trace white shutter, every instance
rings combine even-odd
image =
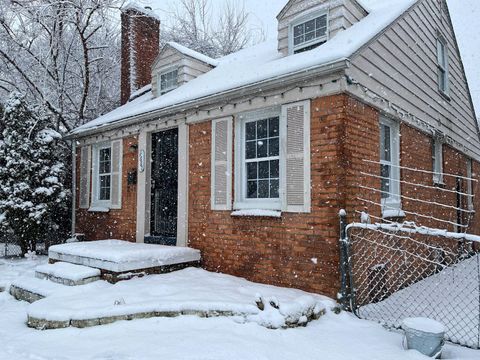
[[[91,168],[91,146],[83,146],[80,150],[80,171],[79,194],[79,207],[83,209],[88,209],[90,206],[90,190]]]
[[[212,121],[211,177],[211,206],[212,210],[231,210],[232,177],[232,117]]]
[[[304,101],[295,103],[282,106],[282,122],[283,128],[282,143],[282,167],[283,171],[282,186],[282,194],[283,210],[289,212],[310,212],[311,204],[310,152],[310,101]]]
[[[111,145],[112,151],[112,162],[111,185],[111,208],[116,209],[120,209],[122,204],[122,172],[123,150],[123,139],[112,141]]]

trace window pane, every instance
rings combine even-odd
[[[388,165],[381,165],[381,178],[382,176],[381,183],[382,199],[389,198],[390,196],[390,191],[391,193],[390,186],[390,166]]]
[[[258,178],[261,179],[268,179],[270,176],[269,165],[269,161],[262,161],[264,162],[259,162],[259,167]]]
[[[295,37],[294,40],[294,45],[298,45],[304,42],[305,42],[304,37],[304,35],[300,35],[302,36]]]
[[[271,180],[270,183],[270,198],[278,198],[279,196],[279,180]]]
[[[257,121],[257,139],[262,139],[267,138],[268,130],[268,123],[266,119],[264,120]]]
[[[390,127],[386,125],[382,125],[381,130],[381,160],[387,161],[391,161],[391,131]]]
[[[315,39],[315,31],[311,31],[313,32],[309,32],[305,34],[305,42],[311,41],[311,40]]]
[[[305,25],[301,24],[294,27],[294,37],[299,37],[297,36],[303,35],[304,31],[304,26]]]
[[[279,135],[279,118],[277,117],[278,118],[273,118],[269,119],[269,137],[278,137]]]
[[[305,23],[305,31],[306,33],[311,32],[315,30],[315,19],[308,21]]]
[[[256,138],[256,122],[250,122],[246,123],[246,140],[255,140]]]
[[[257,162],[252,162],[254,163],[247,163],[247,179],[250,180],[254,179],[255,181],[258,177],[257,170]]]
[[[270,178],[279,178],[279,160],[272,160],[274,161],[270,161]]]
[[[99,200],[110,200],[110,189],[111,177],[109,176],[100,176],[100,189]]]
[[[248,181],[247,186],[247,198],[257,198],[257,181]]]
[[[268,140],[269,144],[269,152],[268,156],[279,156],[279,138],[273,138],[275,139],[270,139]]]
[[[246,159],[252,159],[256,158],[256,141],[247,141],[246,146]]]
[[[258,140],[257,143],[257,158],[261,158],[269,156],[268,155],[267,142],[268,144],[267,140]]]
[[[327,24],[327,17],[328,16],[324,15],[323,16],[316,18],[316,29],[325,28],[326,28]]]
[[[269,198],[269,180],[259,180],[258,183],[258,198]]]

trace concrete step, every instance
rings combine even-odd
[[[35,278],[20,278],[11,284],[9,292],[16,300],[25,301],[32,303],[64,289],[67,287],[61,284],[56,283],[46,280]]]
[[[101,273],[99,269],[97,269],[85,266],[62,262],[55,262],[57,263],[42,265],[36,268],[35,277],[39,279],[47,279],[56,283],[68,286],[75,286],[87,284],[96,281],[100,279]]]

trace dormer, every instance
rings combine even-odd
[[[219,63],[216,60],[178,44],[179,43],[169,42],[163,47],[154,63],[152,67],[152,91],[154,98],[163,95],[171,91],[189,81],[213,69]]]
[[[363,18],[369,13],[355,0],[290,0],[282,10],[277,17],[278,23],[278,50],[285,56],[310,50],[319,46],[335,36],[337,33],[346,29]]]

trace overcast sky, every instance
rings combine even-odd
[[[469,84],[473,99],[476,106],[477,117],[480,117],[480,4],[480,0],[448,0],[449,5],[466,71]],[[250,15],[250,26],[257,28],[263,28],[266,34],[267,38],[276,38],[276,16],[287,2],[287,0],[244,0],[246,10]],[[151,5],[154,10],[159,14],[164,24],[168,24],[169,13],[175,7],[179,0],[139,0],[139,2]],[[216,11],[222,7],[226,0],[211,0],[212,10]],[[241,0],[235,0],[235,2],[241,3]]]

